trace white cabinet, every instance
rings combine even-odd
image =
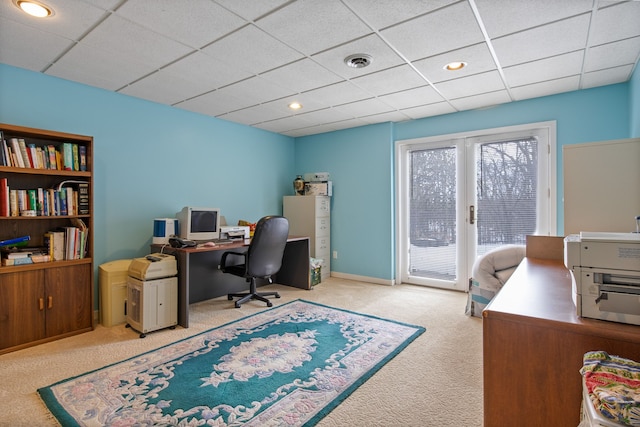
[[[330,277],[330,197],[326,196],[285,196],[283,202],[283,215],[289,220],[290,234],[297,236],[308,236],[310,239],[310,253],[312,257],[324,260],[320,278],[324,279]]]

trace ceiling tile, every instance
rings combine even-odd
[[[152,30],[160,34],[167,34],[174,40],[196,49],[202,47],[220,37],[246,24],[245,20],[209,0],[189,0],[188,3],[169,0],[137,0],[126,2],[117,10],[117,14],[144,27]]]
[[[198,51],[180,60],[124,88],[119,92],[171,105],[198,95],[246,78],[251,77],[250,73],[233,72],[227,65],[205,55]]]
[[[279,86],[259,77],[253,77],[222,88],[217,91],[233,93],[237,98],[242,99],[244,104],[242,108],[271,101],[272,100],[286,97],[291,95],[296,92],[285,86]],[[228,108],[227,111],[233,111],[238,108]]]
[[[393,110],[393,108],[379,100],[374,98],[355,102],[334,107],[338,111],[352,117],[363,117],[375,114],[385,113]]]
[[[413,119],[418,119],[426,117],[448,114],[456,112],[456,109],[448,102],[442,102],[405,109],[402,110],[403,113]]]
[[[202,49],[203,53],[228,63],[231,70],[236,69],[258,74],[297,60],[303,57],[303,55],[267,34],[253,25],[249,25]]]
[[[34,18],[21,11],[11,0],[0,1],[0,16],[5,18],[28,26],[39,31],[45,32],[69,39],[78,40],[81,36],[104,18],[106,14],[105,10],[91,5],[79,0],[47,0],[44,3],[54,10],[54,15],[44,19],[40,19]]]
[[[367,74],[396,66],[405,63],[378,35],[371,35],[361,38],[313,56],[312,59],[333,72],[347,79],[361,76]],[[355,68],[348,66],[345,62],[345,58],[355,54],[365,54],[371,56],[371,64],[363,68]]]
[[[405,21],[455,2],[459,0],[432,0],[428,1],[422,0],[404,0],[400,1],[378,0],[346,0],[345,3],[354,10],[370,25],[377,29],[381,29],[400,22]]]
[[[451,100],[451,104],[459,111],[462,111],[474,109],[487,109],[500,104],[507,103],[511,101],[509,94],[504,90],[461,98]]]
[[[407,90],[386,95],[378,97],[379,99],[397,109],[404,109],[427,104],[431,104],[443,101],[443,98],[430,86],[423,86],[421,87]]]
[[[414,66],[433,83],[459,78],[474,74],[477,74],[496,69],[496,64],[485,42],[475,45],[426,58],[413,63]],[[445,70],[444,66],[452,62],[466,62],[467,65],[462,69],[454,71]]]
[[[285,117],[289,114],[283,112],[272,104],[262,104],[235,111],[217,117],[225,120],[248,125],[252,125],[281,118]]]
[[[254,20],[268,13],[269,12],[278,8],[291,0],[262,0],[258,1],[252,0],[215,0],[215,2],[225,7],[247,20]]]
[[[14,21],[8,20],[0,15],[0,40],[2,40],[2,47],[0,50],[0,62],[35,71],[43,71],[50,64],[54,61],[59,52],[69,48],[73,43],[71,40],[42,31]]]
[[[510,89],[515,100],[520,100],[545,96],[551,95],[559,93],[578,90],[579,88],[580,76],[570,76],[565,78],[522,86]]]
[[[285,66],[261,74],[262,78],[275,84],[288,88],[293,92],[303,92],[315,88],[332,84],[343,79],[307,58],[301,60]]]
[[[584,70],[587,72],[606,69],[621,65],[634,64],[640,56],[640,37],[636,37],[591,48],[587,51]]]
[[[355,78],[351,80],[354,84],[372,94],[377,95],[383,95],[422,86],[428,83],[408,65],[403,65],[397,67],[366,75],[362,77]]]
[[[588,88],[625,82],[629,79],[633,70],[633,65],[627,65],[610,69],[602,70],[586,73],[583,78],[582,83],[582,88]]]
[[[506,67],[581,49],[586,46],[590,15],[587,14],[561,21],[493,40],[493,44],[501,66]]]
[[[369,34],[371,30],[347,8],[338,0],[299,0],[287,5],[275,14],[269,15],[257,21],[257,25],[295,49],[307,55],[311,55],[353,39]]]
[[[591,11],[594,0],[511,0],[507,1],[485,0],[475,0],[479,12],[488,34],[492,39],[545,24]]]
[[[175,105],[176,107],[190,111],[206,115],[214,116],[222,115],[228,112],[248,107],[246,101],[235,96],[235,94],[231,91],[217,90],[190,99]]]
[[[135,60],[143,61],[153,68],[157,69],[191,52],[190,48],[159,34],[132,23],[118,16],[112,15],[83,39],[81,43],[108,52],[117,53]]]
[[[77,44],[66,54],[45,72],[50,75],[109,90],[116,91],[129,83],[153,72],[153,68],[147,64],[122,55],[118,52],[108,52],[90,47],[84,44]]]
[[[594,45],[598,45],[621,39],[640,36],[640,1],[636,1],[621,2],[609,7],[604,7],[600,9],[594,19],[592,34],[590,42]],[[605,1],[601,4],[607,4]]]
[[[506,89],[498,71],[490,71],[490,72],[464,77],[459,79],[442,82],[435,85],[435,87],[445,98],[449,99],[458,98]]]
[[[509,86],[515,87],[548,80],[552,80],[573,75],[579,75],[582,69],[584,53],[582,50],[566,54],[505,68],[504,73]]]
[[[358,87],[352,83],[347,81],[343,81],[338,83],[326,86],[303,93],[319,100],[329,106],[339,105],[365,99],[372,98],[373,96],[364,90]]]
[[[401,52],[409,60],[416,60],[479,43],[485,40],[471,9],[467,2],[461,2],[381,31],[381,35],[390,43],[393,48]],[[457,25],[452,25],[453,21]]]

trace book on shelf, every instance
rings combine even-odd
[[[19,142],[17,138],[10,138],[10,142],[13,155],[12,157],[14,166],[24,168],[25,166],[24,161],[21,154]]]
[[[3,166],[12,166],[8,150],[8,147],[3,134],[2,130],[0,130],[0,144],[2,145],[0,154],[1,164]]]
[[[23,243],[27,242],[30,240],[30,236],[26,235],[28,236],[23,236],[4,240],[0,240],[0,247],[5,247],[14,246]]]
[[[33,253],[34,252],[25,250],[26,251],[12,251],[5,253],[3,253],[3,258],[12,259],[30,257]]]
[[[89,205],[89,185],[87,182],[78,184],[78,215],[85,215],[89,214],[90,210]]]
[[[79,153],[79,170],[82,171],[87,171],[87,147],[83,145],[79,145],[78,149]]]
[[[11,259],[3,258],[2,261],[2,265],[5,266],[25,265],[34,263],[33,262],[33,261],[30,257],[28,257],[24,258]]]
[[[10,191],[7,178],[0,178],[0,216],[6,217],[10,216]]]
[[[63,169],[66,170],[73,170],[73,144],[71,143],[63,143],[62,146],[62,157]]]
[[[18,138],[19,147],[22,158],[23,159],[24,167],[28,168],[32,168],[33,167],[31,163],[30,156],[29,156],[25,140],[22,138]]]
[[[51,257],[51,260],[56,261],[65,260],[65,235],[64,231],[53,230],[45,233],[44,238],[45,244],[48,248],[48,252]]]

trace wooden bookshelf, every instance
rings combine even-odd
[[[6,211],[0,212],[0,236],[0,241],[26,236],[30,237],[26,247],[33,248],[46,247],[45,233],[74,226],[81,220],[87,227],[85,250],[75,255],[67,254],[64,259],[22,265],[0,266],[0,354],[92,330],[93,326],[93,161],[93,137],[5,124],[0,124],[3,140],[8,142],[13,138],[18,138],[35,147],[52,147],[61,152],[65,143],[74,145],[85,153],[84,170],[74,169],[68,170],[55,168],[41,161],[31,167],[20,167],[13,164],[0,166],[0,180],[5,179],[10,190],[45,190],[57,188],[64,181],[70,181],[64,188],[74,188],[80,182],[89,184],[89,213],[80,215],[76,209],[65,212],[50,210],[45,212],[40,202],[36,210],[36,216],[27,216],[15,211],[6,216]]]

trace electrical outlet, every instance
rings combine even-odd
[[[338,253],[335,249],[333,252],[333,259],[337,259],[338,257]]]

